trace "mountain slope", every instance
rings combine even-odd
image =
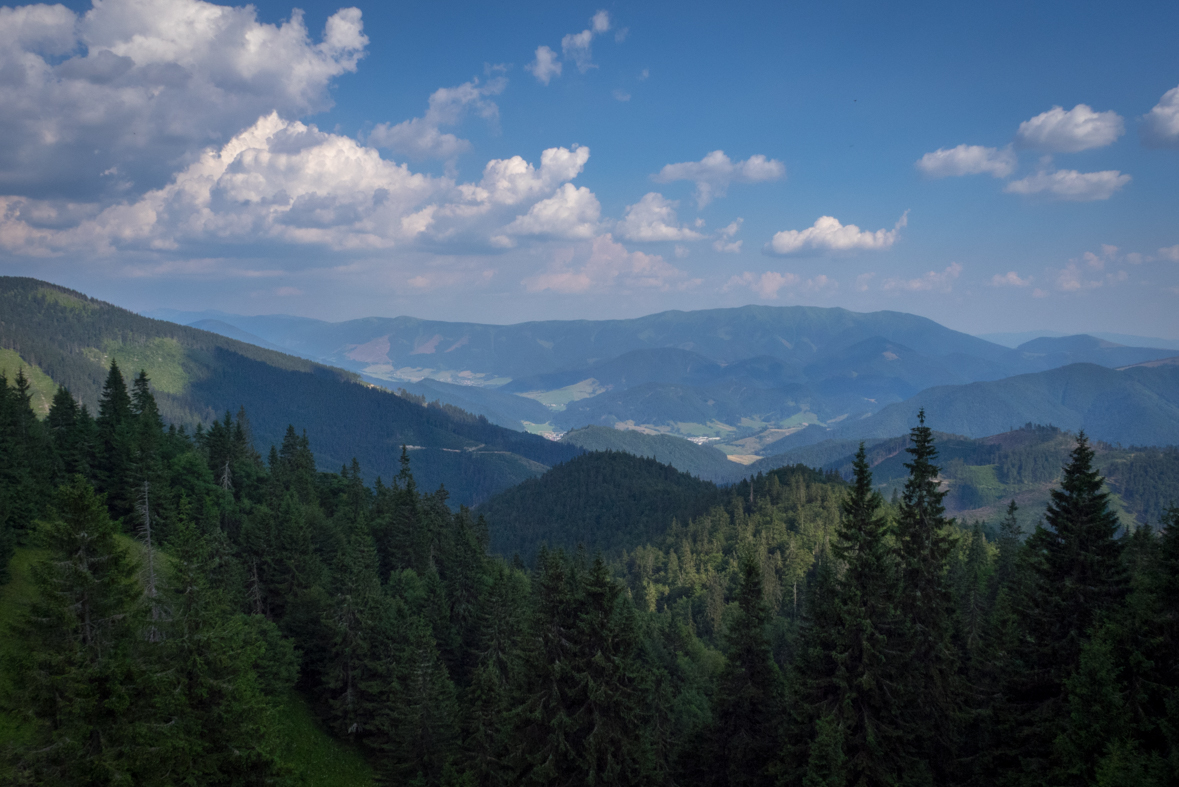
[[[788,436],[765,449],[779,452],[829,439],[884,438],[906,433],[913,424],[918,409],[925,408],[928,425],[940,431],[974,437],[1003,433],[1025,422],[1048,424],[1072,431],[1083,429],[1094,439],[1115,443],[1145,445],[1169,445],[1179,443],[1179,365],[1138,366],[1117,370],[1091,364],[1074,364],[1063,368],[994,381],[930,388],[899,404],[889,405],[875,415],[828,429],[814,426]]]
[[[306,431],[320,467],[335,470],[356,456],[366,477],[395,475],[401,444],[421,447],[412,452],[415,474],[426,489],[446,484],[453,503],[473,503],[579,453],[577,448],[494,426],[485,420],[444,408],[426,407],[364,383],[356,375],[193,328],[146,318],[66,289],[32,279],[4,277],[0,279],[0,347],[10,349],[82,400],[94,412],[110,362],[116,359],[128,378],[145,368],[152,381],[163,416],[172,423],[194,426],[244,406],[251,422],[255,444],[263,452],[281,440],[288,423]]]
[[[613,552],[646,542],[664,531],[674,518],[682,523],[705,512],[718,498],[717,487],[654,460],[614,451],[586,453],[554,468],[538,478],[530,479],[491,498],[476,510],[488,521],[492,550],[505,555],[516,553],[530,561],[539,545],[572,549],[582,544],[591,554],[598,550]]]
[[[651,458],[670,465],[680,471],[701,479],[721,483],[725,483],[747,475],[745,468],[727,459],[723,453],[706,445],[698,445],[680,437],[662,434],[650,435],[631,430],[622,430],[597,426],[589,426],[568,432],[562,437],[561,442],[577,446],[587,451],[618,451],[641,457]]]

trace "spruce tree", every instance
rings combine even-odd
[[[954,542],[943,501],[947,492],[939,487],[939,467],[933,463],[937,456],[931,429],[926,426],[923,409],[918,414],[918,426],[911,429],[908,452],[913,459],[904,465],[909,471],[900,502],[896,532],[901,584],[899,610],[907,628],[909,663],[900,695],[908,705],[909,717],[906,726],[906,741],[916,768],[928,767],[928,778],[910,768],[909,780],[929,778],[944,784],[953,765],[956,724],[961,702],[958,681],[958,659],[953,640],[954,607],[947,569]]]
[[[133,475],[133,462],[134,440],[132,401],[127,391],[126,384],[116,361],[112,360],[108,375],[101,393],[96,421],[97,451],[95,473],[99,489],[107,495],[107,504],[113,516],[119,518],[130,516],[134,510],[136,484]]]
[[[103,499],[79,476],[60,488],[52,514],[38,535],[47,555],[32,566],[31,576],[38,595],[16,630],[26,645],[13,667],[16,704],[33,729],[18,770],[38,784],[108,784],[148,774],[141,743],[152,719],[147,676],[136,648],[142,626],[141,590],[135,578],[138,567],[115,538],[117,530],[108,515]]]
[[[850,785],[883,785],[892,783],[904,769],[903,732],[904,713],[899,693],[906,652],[898,610],[900,589],[896,561],[888,545],[892,529],[883,512],[884,501],[872,487],[872,476],[862,443],[854,459],[854,479],[841,507],[841,519],[833,550],[846,568],[839,589],[834,678],[835,697],[829,712],[829,723],[840,729],[845,757],[843,768]],[[836,736],[834,727],[823,741],[816,737],[816,743],[830,747]],[[822,756],[834,759],[834,753]]]
[[[652,766],[647,731],[648,688],[639,672],[637,660],[638,638],[633,609],[622,595],[622,589],[611,577],[600,554],[595,560],[584,580],[582,610],[575,632],[577,652],[574,656],[574,669],[585,686],[584,704],[576,711],[572,719],[579,744],[583,776],[588,784],[638,785],[645,783]]]
[[[717,747],[717,761],[726,783],[732,787],[751,787],[774,784],[774,770],[781,749],[785,704],[784,682],[773,657],[765,629],[770,620],[770,612],[764,599],[761,566],[747,556],[741,565],[741,581],[737,596],[738,613],[729,628],[726,638],[726,664],[721,676],[714,704],[714,740]]]
[[[165,765],[191,783],[220,784],[264,784],[284,775],[285,771],[276,758],[273,725],[274,709],[263,693],[253,665],[263,657],[263,644],[253,638],[244,616],[232,615],[222,595],[207,581],[211,565],[209,546],[186,516],[174,529],[167,591],[170,613],[163,642],[156,647],[163,704],[173,717],[160,737],[164,742],[157,753],[162,771]]]
[[[1006,783],[1031,785],[1051,780],[1067,769],[1067,764],[1053,756],[1054,742],[1064,729],[1068,711],[1067,681],[1080,666],[1082,653],[1096,622],[1119,607],[1126,592],[1126,576],[1120,559],[1122,547],[1116,537],[1120,525],[1102,488],[1104,481],[1093,466],[1094,452],[1082,431],[1066,465],[1059,488],[1053,490],[1044,521],[1026,541],[1028,583],[1018,599],[1013,599],[1015,626],[1003,672],[1003,705],[999,709],[1003,747],[997,754],[997,768],[1007,772]]]

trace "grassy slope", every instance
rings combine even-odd
[[[39,368],[29,364],[14,351],[10,349],[0,349],[0,372],[6,375],[10,385],[14,383],[19,370],[23,370],[26,377],[30,383],[32,399],[32,407],[39,417],[44,417],[48,412],[58,386]]]
[[[315,787],[349,787],[375,784],[372,768],[357,749],[331,737],[316,720],[305,699],[292,690],[277,709],[277,733],[279,737],[281,755],[304,779],[303,783]],[[9,687],[8,677],[4,671],[7,654],[21,647],[21,642],[9,634],[10,627],[18,618],[22,608],[32,600],[34,591],[30,576],[30,568],[40,554],[39,549],[19,548],[10,563],[11,580],[0,588],[0,673],[0,694],[6,694]],[[20,742],[24,733],[16,718],[0,710],[0,749]],[[125,543],[142,559],[145,551],[139,544],[128,538]]]

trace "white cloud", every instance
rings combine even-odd
[[[227,139],[271,110],[291,118],[330,108],[329,86],[336,77],[355,70],[367,44],[359,9],[340,9],[328,19],[319,43],[312,41],[298,9],[281,25],[260,24],[253,6],[229,7],[196,0],[104,0],[80,17],[61,6],[32,5],[0,10],[0,107],[0,194],[42,198],[92,199],[101,194],[127,195],[161,187],[178,165],[190,163],[201,146]]]
[[[1051,152],[1070,153],[1109,145],[1125,132],[1124,121],[1115,111],[1095,112],[1088,105],[1080,104],[1068,111],[1057,105],[1050,110],[1020,124],[1015,140],[1018,146]]]
[[[553,77],[560,76],[564,65],[557,58],[557,53],[546,45],[541,45],[535,50],[535,60],[524,68],[534,75],[538,81],[547,86]]]
[[[907,226],[907,210],[891,230],[862,231],[855,224],[843,225],[832,216],[820,217],[813,226],[803,230],[789,230],[776,233],[765,249],[769,253],[784,255],[805,253],[870,251],[888,249],[894,244],[901,228]]]
[[[665,165],[653,178],[656,182],[665,183],[682,180],[694,181],[696,185],[696,195],[698,207],[703,208],[714,198],[723,197],[731,183],[753,183],[777,180],[786,176],[785,165],[781,162],[759,154],[742,161],[734,162],[720,149],[707,154],[700,162],[685,162]]]
[[[668,200],[656,192],[649,192],[637,203],[627,207],[623,219],[618,223],[617,228],[623,238],[632,241],[691,241],[703,239],[703,235],[685,226],[679,225],[675,209],[677,202]]]
[[[997,178],[1005,178],[1013,172],[1016,164],[1015,154],[1008,148],[1000,149],[962,144],[950,149],[942,149],[926,154],[916,162],[916,166],[926,177],[935,178],[980,174],[989,174]]]
[[[612,94],[615,99],[621,102],[625,102],[630,101],[632,96],[628,93],[621,89],[615,89]]]
[[[1179,245],[1175,245],[1175,246],[1162,248],[1158,249],[1158,256],[1163,259],[1175,262],[1179,262]]]
[[[1100,279],[1088,279],[1075,262],[1071,262],[1064,268],[1059,271],[1056,281],[1057,289],[1066,292],[1073,292],[1101,287],[1104,282]]]
[[[759,274],[746,271],[739,275],[732,276],[722,289],[727,292],[737,288],[746,287],[765,300],[777,299],[782,289],[796,289],[812,293],[838,288],[838,283],[823,274],[804,280],[798,274],[769,271]]]
[[[790,287],[800,282],[800,277],[793,273],[781,273],[774,271],[765,272],[759,275],[748,271],[731,277],[723,288],[726,292],[739,287],[747,287],[763,299],[769,300],[776,299],[780,290],[786,287]]]
[[[713,248],[719,252],[734,253],[740,253],[744,241],[733,241],[732,239],[738,232],[743,222],[743,218],[738,218],[717,232],[717,237],[713,244]]]
[[[453,88],[440,88],[430,96],[427,112],[423,117],[410,119],[395,125],[379,124],[368,134],[367,143],[380,148],[388,148],[416,159],[448,159],[470,150],[470,143],[449,133],[441,133],[440,126],[456,126],[468,112],[473,111],[481,117],[494,123],[498,118],[498,106],[486,97],[501,94],[506,85],[506,79],[497,76],[481,86],[477,78]]]
[[[562,53],[567,60],[573,60],[580,73],[586,73],[589,69],[598,67],[592,61],[592,41],[595,36],[610,31],[611,22],[607,11],[599,10],[592,18],[590,27],[576,34],[568,34],[562,38]]]
[[[589,147],[573,145],[572,149],[552,148],[543,151],[539,170],[520,156],[490,161],[485,167],[480,184],[463,185],[458,187],[467,202],[482,204],[517,205],[551,193],[557,185],[573,179],[581,172],[590,157]]]
[[[553,196],[532,205],[527,214],[518,217],[503,230],[506,235],[525,235],[572,239],[591,239],[598,228],[601,210],[599,201],[587,187],[576,188],[570,183],[564,183]]]
[[[941,272],[931,271],[923,276],[911,279],[889,278],[883,282],[882,288],[887,291],[908,291],[912,292],[929,291],[948,292],[952,290],[953,281],[957,279],[964,267],[957,262],[953,262]]]
[[[1158,147],[1179,148],[1179,87],[1175,87],[1165,93],[1155,107],[1143,117],[1143,121],[1140,131],[1143,142],[1150,147]]]
[[[20,197],[0,197],[0,248],[20,255],[47,255],[75,252],[107,254],[120,250],[173,250],[210,244],[312,244],[334,249],[378,249],[427,243],[432,247],[449,244],[486,249],[509,239],[500,228],[516,219],[513,230],[523,236],[589,237],[596,222],[597,200],[587,189],[575,189],[567,182],[580,173],[590,154],[584,147],[546,149],[538,169],[521,157],[489,161],[479,183],[455,184],[452,180],[413,173],[407,166],[382,159],[377,150],[348,137],[319,131],[315,126],[284,120],[272,112],[219,148],[206,150],[197,161],[177,172],[170,183],[135,200],[88,211],[64,211],[59,204]]]
[[[992,278],[990,285],[998,287],[1010,286],[1017,287],[1028,287],[1032,282],[1032,277],[1021,278],[1015,271],[1010,271],[1005,274],[995,274]]]
[[[553,291],[558,293],[577,294],[622,289],[647,289],[668,290],[673,288],[682,289],[700,284],[698,279],[689,280],[684,272],[667,263],[661,256],[629,251],[608,233],[593,239],[588,258],[580,268],[571,266],[572,258],[557,259],[546,271],[525,279],[521,282],[529,292]]]
[[[1108,199],[1125,185],[1131,181],[1131,177],[1116,170],[1082,173],[1075,170],[1059,170],[1051,172],[1041,171],[1020,180],[1009,182],[1004,190],[1009,193],[1015,193],[1027,195],[1045,193],[1057,199],[1068,201],[1092,201]]]

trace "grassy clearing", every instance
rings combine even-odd
[[[93,304],[89,303],[69,294],[47,287],[43,287],[36,291],[36,294],[44,300],[69,309],[84,312],[90,311],[97,307]]]
[[[190,381],[189,365],[183,346],[175,340],[167,337],[158,337],[141,344],[129,344],[107,341],[101,350],[89,347],[85,352],[88,357],[104,367],[108,367],[112,359],[117,361],[129,385],[141,370],[146,370],[154,389],[171,394],[180,394],[186,389]]]
[[[14,351],[10,349],[0,349],[0,371],[6,375],[10,385],[14,382],[19,370],[23,370],[30,383],[33,409],[39,417],[43,417],[47,414],[58,386],[41,369],[26,362]]]
[[[298,692],[292,690],[278,710],[277,726],[282,745],[280,756],[300,773],[307,785],[314,787],[353,787],[375,784],[373,770],[357,748],[333,739],[319,724],[306,701]]]
[[[575,384],[551,391],[533,391],[520,394],[522,396],[533,399],[557,411],[563,410],[569,403],[594,396],[604,392],[608,389],[600,385],[596,379],[589,378]]]

